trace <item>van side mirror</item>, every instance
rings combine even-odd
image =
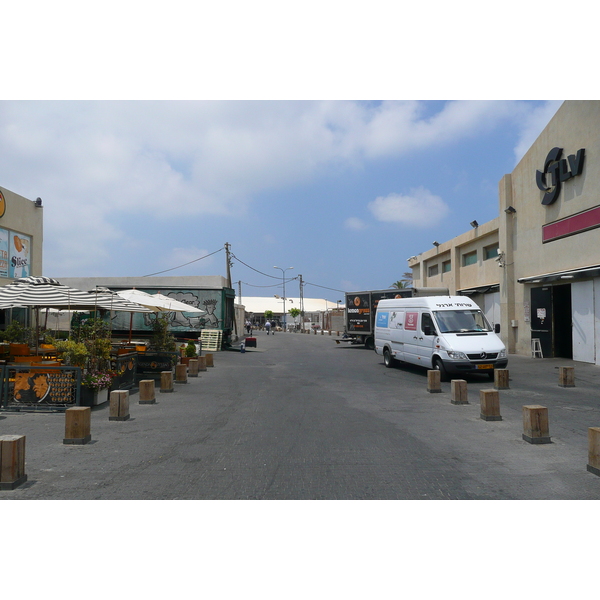
[[[501,333],[500,332],[500,324],[498,323],[497,322],[494,326],[494,332],[497,334]]]

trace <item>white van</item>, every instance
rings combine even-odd
[[[434,296],[380,300],[377,309],[375,328],[375,351],[384,357],[384,363],[389,368],[395,360],[440,370],[442,381],[447,381],[450,374],[457,375],[468,373],[487,373],[490,379],[494,379],[494,368],[506,368],[508,361],[506,348],[498,336],[499,325],[493,330],[477,304],[466,296]]]

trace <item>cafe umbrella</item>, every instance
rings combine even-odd
[[[123,299],[143,306],[153,312],[177,312],[194,314],[198,316],[202,314],[206,314],[206,311],[180,301],[174,299],[159,293],[153,295],[134,288],[126,290],[117,290],[115,293]],[[131,314],[130,321],[130,326],[129,339],[131,342],[133,314]]]

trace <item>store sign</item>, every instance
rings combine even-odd
[[[6,209],[6,201],[0,189],[0,219],[3,215],[4,216]]]
[[[545,161],[543,171],[536,171],[536,182],[539,189],[545,193],[541,201],[543,205],[549,205],[556,201],[560,193],[562,183],[572,178],[581,174],[583,168],[585,152],[583,148],[578,151],[576,155],[569,155],[567,159],[561,158],[563,150],[562,148],[554,147],[548,154]],[[550,175],[550,181],[548,181],[548,175]]]

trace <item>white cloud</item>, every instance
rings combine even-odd
[[[350,217],[345,220],[344,225],[346,229],[357,231],[363,230],[366,228],[366,224],[360,219],[355,217]]]
[[[367,206],[379,221],[400,223],[408,226],[423,227],[434,226],[441,222],[448,213],[449,209],[442,199],[423,187],[411,189],[409,195],[398,194],[392,193],[385,197],[378,197]]]

